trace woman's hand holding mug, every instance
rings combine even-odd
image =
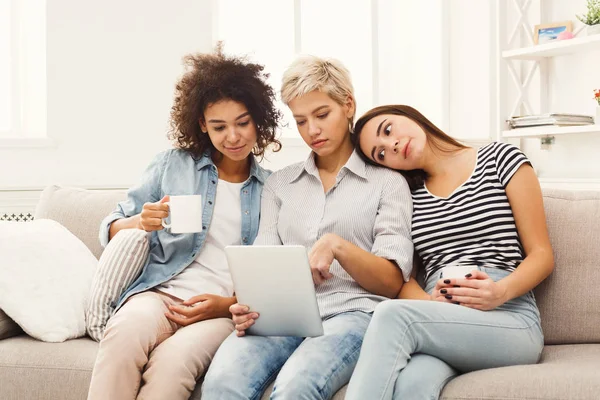
[[[169,216],[169,207],[167,203],[169,200],[169,196],[165,195],[160,201],[153,203],[148,202],[143,205],[138,224],[138,228],[148,232],[162,230],[163,226],[162,221]]]

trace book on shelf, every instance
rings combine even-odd
[[[594,119],[591,115],[579,114],[555,113],[548,113],[544,114],[517,116],[511,118],[506,121],[511,129],[541,126],[573,126],[594,124]]]

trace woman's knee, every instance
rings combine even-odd
[[[323,399],[328,397],[323,395],[323,376],[319,376],[314,373],[299,372],[291,376],[283,371],[277,376],[271,397],[272,400],[287,399],[296,399],[300,400],[305,399]]]
[[[218,398],[227,398],[227,394],[232,398],[237,398],[238,392],[243,392],[248,389],[244,383],[243,375],[237,369],[235,363],[227,363],[215,358],[205,373],[201,389],[202,393],[202,398],[206,397],[207,399]]]
[[[370,325],[379,324],[388,324],[399,319],[402,319],[407,313],[408,308],[411,307],[409,303],[403,300],[387,300],[378,304],[375,309]]]

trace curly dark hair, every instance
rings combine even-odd
[[[281,143],[276,137],[276,130],[280,124],[282,115],[275,106],[275,91],[266,81],[269,75],[265,73],[262,65],[251,63],[240,57],[227,56],[223,54],[223,46],[219,42],[214,53],[204,54],[191,54],[184,57],[183,62],[189,69],[176,85],[174,104],[171,109],[170,128],[168,136],[176,147],[189,151],[194,157],[200,157],[208,148],[212,151],[214,147],[208,135],[201,131],[199,121],[204,119],[204,112],[209,105],[227,99],[239,102],[246,106],[257,128],[257,142],[252,152],[255,156],[262,158],[267,148],[273,144],[273,151],[280,151]]]

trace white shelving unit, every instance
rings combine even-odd
[[[571,126],[546,126],[526,128],[522,128],[502,131],[502,138],[530,138],[552,136],[575,134],[596,133],[600,133],[600,125],[596,124],[597,125]]]
[[[517,49],[502,51],[502,57],[506,60],[532,60],[534,61],[546,58],[568,55],[583,52],[596,50],[600,50],[600,35],[590,35],[592,36],[571,39]]]
[[[560,111],[550,109],[548,98],[548,86],[552,84],[549,79],[548,62],[551,57],[567,56],[572,54],[600,50],[600,34],[552,42],[534,46],[533,33],[533,28],[529,23],[527,17],[532,1],[526,1],[512,0],[512,4],[518,11],[518,20],[512,30],[511,36],[507,35],[508,21],[504,21],[507,14],[507,8],[511,6],[510,1],[498,0],[497,5],[497,44],[500,54],[498,62],[497,111],[499,127],[496,139],[500,141],[512,138],[551,138],[558,135],[587,134],[600,133],[600,124],[581,126],[548,126],[528,128],[522,128],[509,130],[505,120],[515,115],[538,114]],[[539,108],[534,109],[531,105],[529,100],[532,93],[529,87],[535,74],[539,72],[540,82],[540,90],[533,95],[538,96]],[[507,86],[511,79],[518,90],[516,101],[511,110],[508,106]],[[513,42],[520,37],[518,33],[523,33],[530,46],[504,50],[513,46]],[[540,0],[538,13],[540,22],[544,20],[544,2]]]

